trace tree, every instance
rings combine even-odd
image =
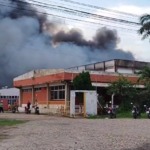
[[[126,78],[122,76],[120,76],[119,79],[111,83],[111,84],[108,88],[108,94],[112,94],[110,95],[114,94],[119,96],[121,101],[121,103],[120,107],[121,111],[127,111],[131,109],[130,107],[131,105],[130,106],[131,101],[135,103],[137,99],[136,100],[138,92],[135,87],[135,86],[131,81]]]
[[[140,28],[138,32],[140,32],[138,33],[144,36],[142,38],[143,40],[149,37],[150,35],[150,15],[148,14],[146,14],[140,17],[140,23],[142,27]]]
[[[81,73],[77,76],[75,77],[73,81],[73,85],[75,90],[93,90],[93,89],[90,76],[89,72],[83,72]]]
[[[145,67],[144,69],[137,73],[140,77],[139,76],[138,82],[143,82],[146,87],[146,88],[150,88],[150,67]]]
[[[77,76],[75,77],[73,81],[73,85],[75,90],[93,90],[94,88],[92,86],[91,80],[89,72],[83,72],[81,73]],[[83,103],[83,93],[77,93],[77,95],[80,99]]]
[[[114,94],[112,93],[117,94],[118,94],[122,96],[125,95],[130,91],[131,91],[131,88],[133,91],[133,83],[126,78],[122,76],[120,76],[119,79],[111,83],[108,89],[108,94]]]

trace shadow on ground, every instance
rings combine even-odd
[[[150,150],[150,143],[146,143],[142,145],[141,146],[136,148],[132,148],[122,149],[123,150]]]

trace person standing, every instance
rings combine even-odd
[[[29,101],[28,100],[27,107],[29,110],[30,108],[31,103]]]
[[[3,112],[4,113],[3,107],[3,103],[1,101],[0,104],[0,113]]]

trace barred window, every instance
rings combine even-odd
[[[32,89],[23,89],[23,92],[32,92]]]
[[[40,92],[41,90],[41,88],[35,88],[35,92]]]
[[[54,100],[64,100],[65,98],[65,86],[64,85],[62,86],[55,86],[51,87],[51,99]]]

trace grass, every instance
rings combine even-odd
[[[88,116],[87,119],[103,119],[108,118],[108,115],[103,115],[99,116]]]
[[[10,126],[11,127],[15,125],[22,124],[28,121],[14,120],[12,120],[0,119],[0,130],[4,131],[2,130],[8,127],[9,127],[10,130]],[[5,133],[1,133],[0,136],[0,141],[4,139],[6,139],[10,137]]]
[[[17,120],[0,120],[0,127],[11,126],[17,125],[20,124],[25,123],[25,121]]]
[[[133,118],[133,116],[131,112],[125,112],[127,113],[123,112],[125,113],[116,113],[117,119],[122,119],[129,118]],[[107,115],[103,115],[105,116],[88,116],[87,119],[102,119],[109,118],[109,116]],[[147,119],[148,118],[146,113],[142,113],[140,119]]]
[[[127,112],[125,113],[119,113],[117,114],[117,118],[133,118],[133,116],[131,112]],[[142,113],[140,119],[147,119],[147,114],[146,113]],[[139,118],[139,117],[138,116],[138,118]]]

